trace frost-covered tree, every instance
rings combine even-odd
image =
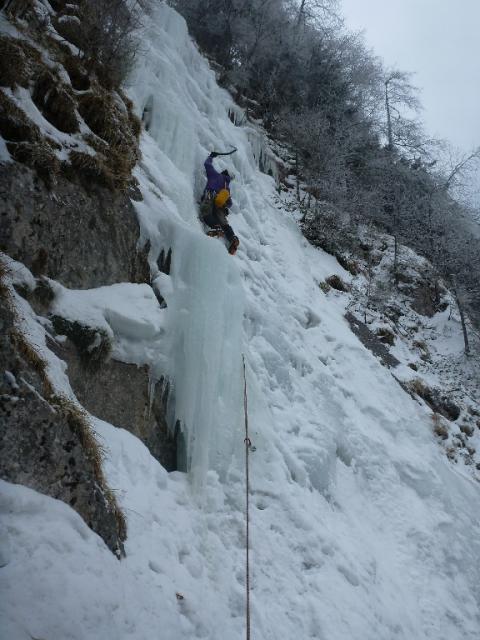
[[[235,91],[237,99],[250,106],[270,133],[281,140],[290,149],[297,180],[297,194],[306,212],[305,232],[316,242],[325,243],[325,229],[328,225],[339,244],[345,237],[350,245],[356,224],[373,223],[393,236],[396,248],[393,270],[394,282],[398,275],[398,246],[407,244],[429,259],[443,278],[454,273],[457,283],[469,283],[463,299],[468,300],[468,311],[480,321],[480,303],[475,303],[473,281],[480,278],[474,248],[479,243],[472,240],[467,259],[460,247],[469,243],[469,233],[453,197],[467,163],[463,158],[442,173],[435,163],[435,145],[424,133],[418,118],[420,102],[410,74],[396,69],[384,69],[378,59],[369,52],[359,36],[345,31],[334,0],[170,0],[185,17],[192,33],[202,50],[221,66],[221,81]],[[344,221],[349,220],[349,234]],[[310,195],[306,198],[302,185]]]
[[[411,117],[417,113],[421,107],[418,97],[418,89],[411,84],[410,79],[412,74],[393,69],[386,72],[383,80],[384,88],[385,120],[386,120],[385,131],[387,142],[387,147],[391,152],[398,147],[410,150],[417,150],[422,143],[418,123]]]
[[[77,46],[81,58],[88,71],[94,71],[103,85],[109,88],[118,87],[122,82],[131,68],[139,47],[139,30],[142,25],[142,19],[149,8],[150,0],[80,0],[74,4],[68,6],[69,14],[58,21],[56,25],[57,30],[69,41]],[[61,8],[68,3],[57,0],[56,4]]]

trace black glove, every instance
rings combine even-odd
[[[219,154],[216,152],[212,151],[210,154],[210,157],[213,158],[217,157]]]

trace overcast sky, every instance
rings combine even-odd
[[[480,0],[341,0],[344,16],[349,30],[364,30],[366,43],[390,66],[396,66],[402,70],[416,72],[413,82],[422,89],[421,98],[424,109],[422,116],[429,134],[436,137],[448,139],[455,145],[467,151],[480,145]]]

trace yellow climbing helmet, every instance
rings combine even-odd
[[[228,190],[224,188],[219,191],[216,195],[214,200],[215,206],[220,207],[220,208],[225,206],[229,198],[230,198],[230,194]]]

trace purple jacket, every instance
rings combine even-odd
[[[231,178],[220,173],[214,168],[213,163],[213,158],[209,155],[204,164],[207,176],[207,184],[205,188],[205,192],[209,191],[211,192],[213,191],[217,193],[222,189],[226,189],[230,192],[229,186]]]

